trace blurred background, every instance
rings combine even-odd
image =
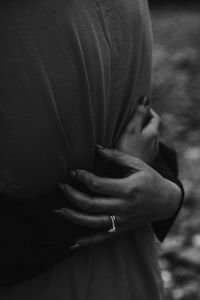
[[[153,103],[155,109],[161,116],[164,124],[162,136],[167,144],[175,148],[178,153],[179,161],[180,177],[184,185],[186,192],[186,200],[181,213],[175,225],[167,239],[161,246],[161,256],[160,263],[162,270],[162,274],[167,294],[167,300],[193,300],[200,299],[200,1],[188,1],[150,0],[150,6],[152,19],[154,38],[154,66],[153,70],[154,80]]]

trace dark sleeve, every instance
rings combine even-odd
[[[160,152],[158,156],[153,165],[153,168],[158,172],[165,178],[173,182],[178,185],[181,190],[182,195],[181,196],[181,200],[178,208],[176,212],[169,218],[165,220],[157,221],[152,223],[152,227],[156,236],[161,242],[163,241],[170,230],[182,206],[184,198],[184,191],[183,187],[181,183],[177,178],[178,174],[178,169],[177,156],[175,151],[160,143]]]

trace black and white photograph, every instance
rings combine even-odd
[[[200,2],[196,0],[6,0],[0,0],[0,300],[200,300]]]

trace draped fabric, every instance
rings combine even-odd
[[[160,297],[157,282],[159,276],[155,247],[151,229],[147,227],[105,243],[79,251],[66,258],[70,253],[69,248],[80,235],[88,234],[90,230],[62,220],[51,214],[51,209],[64,207],[69,204],[58,191],[57,186],[58,182],[69,181],[68,170],[72,168],[83,168],[95,172],[95,143],[111,148],[115,143],[141,96],[150,95],[151,77],[151,29],[147,2],[143,0],[10,0],[2,0],[0,4],[0,123],[1,146],[0,151],[0,241],[1,247],[0,266],[0,284],[6,285],[27,279],[47,269],[48,271],[5,292],[1,299],[103,299],[146,299],[151,291],[154,300]],[[61,283],[63,292],[59,297],[53,296],[57,294]],[[98,290],[98,281],[104,289]]]
[[[31,279],[15,285],[0,293],[0,300],[98,300],[162,300],[164,299],[159,270],[156,250],[152,234],[149,228],[141,228],[140,229],[123,235],[106,242],[96,245],[77,250],[70,256],[58,264],[37,276]]]
[[[28,198],[50,193],[55,190],[57,182],[67,180],[68,168],[85,168],[93,171],[94,165],[94,152],[96,143],[109,147],[113,145],[140,97],[149,94],[151,75],[151,43],[150,26],[145,1],[127,0],[46,0],[26,1],[2,0],[0,6],[0,37],[1,41],[0,54],[1,77],[0,90],[1,134],[0,165],[0,189],[2,193],[15,198]]]

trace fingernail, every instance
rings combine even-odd
[[[58,215],[63,215],[63,214],[62,210],[57,209],[53,209],[53,212]]]
[[[140,105],[144,105],[144,102],[146,102],[146,98],[145,100],[146,97],[147,96],[143,97],[142,97],[139,99],[138,104]]]
[[[150,103],[149,98],[146,96],[142,97],[141,97],[138,102],[139,106],[140,105],[148,106]]]
[[[104,150],[104,147],[100,146],[102,145],[97,144],[96,146],[97,150]]]
[[[82,246],[79,244],[75,244],[69,248],[71,249],[69,250],[74,250],[80,248]]]
[[[74,178],[74,176],[75,178],[77,174],[75,170],[70,170],[69,173],[70,176]]]
[[[63,192],[64,190],[64,184],[60,183],[59,182],[58,186]]]

